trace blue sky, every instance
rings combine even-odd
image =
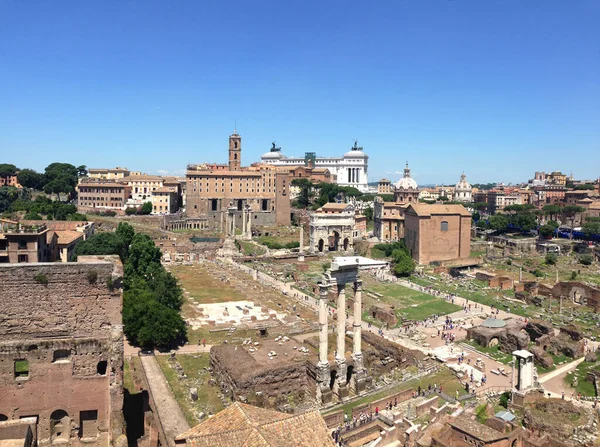
[[[583,179],[600,176],[600,4],[599,0],[553,1],[467,0],[359,1],[133,1],[0,0],[0,161],[40,170],[55,160],[96,167],[122,166],[151,173],[182,173],[188,162],[226,161],[227,139],[235,124],[243,139],[243,163],[255,162],[274,140],[288,155],[301,155],[310,150],[326,156],[340,156],[357,140],[370,156],[369,179],[398,178],[407,159],[418,183],[456,183],[463,169],[471,182],[497,181],[518,182],[532,177],[534,171],[559,169]]]

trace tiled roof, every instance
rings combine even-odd
[[[347,208],[352,205],[345,203],[327,203],[320,208],[320,210],[325,211],[330,211],[328,210],[335,211],[342,211],[347,209]]]
[[[463,205],[453,204],[448,205],[442,204],[411,204],[409,208],[412,208],[417,216],[423,216],[453,214],[459,214],[463,216],[472,216],[466,209]],[[407,213],[409,210],[407,208]]]
[[[176,437],[177,440],[184,440],[192,447],[294,447],[298,446],[315,447],[330,447],[334,446],[324,422],[317,410],[296,415],[291,415],[236,402],[232,406]]]
[[[20,223],[24,225],[35,225],[41,222],[45,224],[48,229],[56,231],[75,230],[79,227],[86,225],[89,222],[83,221],[64,221],[46,220],[42,221],[28,220],[21,220]]]
[[[56,231],[56,233],[58,237],[58,244],[61,245],[69,244],[77,240],[78,239],[83,239],[83,233],[75,231],[69,230],[65,230],[67,231]]]

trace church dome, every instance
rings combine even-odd
[[[466,177],[467,176],[463,173],[461,176],[460,181],[456,184],[455,189],[455,190],[460,191],[468,191],[472,190],[472,188],[471,184],[467,182]]]
[[[395,188],[398,189],[418,189],[418,186],[415,180],[411,177],[410,172],[410,168],[408,167],[408,163],[406,163],[406,166],[404,170],[404,176],[399,181],[395,183]]]
[[[357,142],[356,140],[354,144],[354,145],[349,152],[348,152],[344,154],[344,158],[368,158],[368,156],[363,152],[363,148],[362,147],[358,147]]]

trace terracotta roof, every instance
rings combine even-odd
[[[74,230],[78,228],[88,224],[88,221],[65,221],[45,220],[41,221],[29,220],[22,220],[19,222],[25,225],[34,225],[43,222],[47,227],[49,229],[57,231]]]
[[[508,438],[508,435],[500,432],[486,425],[481,424],[478,422],[465,418],[460,418],[449,422],[449,425],[458,430],[486,443]]]
[[[83,233],[75,231],[68,230],[66,231],[56,231],[56,233],[58,237],[58,244],[60,245],[64,245],[69,244],[77,240],[78,239],[83,239]]]
[[[345,203],[327,203],[320,208],[320,210],[327,211],[331,210],[332,211],[342,211],[347,209],[347,208],[352,205]]]
[[[334,447],[323,419],[317,411],[313,411],[295,415],[291,415],[236,402],[231,406],[175,438],[180,441],[184,440],[192,447],[292,447],[298,446],[315,447]]]
[[[453,204],[448,205],[444,204],[411,204],[406,212],[408,213],[411,208],[417,216],[423,216],[453,214],[458,214],[462,216],[472,216],[463,205]]]

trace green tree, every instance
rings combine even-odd
[[[38,173],[31,169],[24,169],[19,172],[17,176],[19,183],[24,187],[31,188],[37,190],[39,190],[43,188],[45,182],[45,178],[43,174]]]
[[[544,238],[548,238],[552,236],[554,234],[555,228],[554,228],[550,225],[546,224],[546,225],[541,226],[538,231],[539,235]]]
[[[564,218],[569,219],[570,223],[570,239],[574,238],[573,237],[573,232],[574,222],[577,215],[584,212],[585,208],[575,205],[568,205],[562,208],[561,213],[564,217]]]
[[[79,177],[86,177],[88,174],[88,170],[86,165],[81,165],[76,168]]]
[[[123,240],[114,233],[110,232],[101,232],[92,236],[86,240],[79,243],[75,246],[74,253],[74,259],[81,255],[119,255],[123,263],[126,257],[126,252]]]
[[[4,180],[6,182],[3,184],[8,184],[8,180],[9,178],[17,173],[18,169],[15,165],[11,164],[2,163],[1,165],[0,163],[0,178]]]
[[[586,183],[584,184],[582,184],[575,186],[574,190],[594,190],[595,188],[594,184]]]
[[[584,255],[580,255],[578,261],[583,265],[584,265],[588,266],[592,264],[594,259],[592,255],[590,254],[582,254]]]
[[[367,221],[373,221],[373,209],[371,208],[366,208],[363,210],[363,214],[367,219]]]
[[[56,162],[47,166],[45,170],[45,176],[48,181],[44,186],[44,191],[48,194],[56,194],[59,199],[61,193],[66,194],[68,200],[74,192],[78,179],[78,171],[76,167],[67,163],[60,163]]]
[[[135,236],[135,232],[134,227],[129,224],[124,222],[120,222],[115,232],[117,236],[121,238],[121,239],[128,248],[132,244],[134,236]]]
[[[144,215],[148,215],[152,213],[153,207],[151,202],[145,202],[141,207],[138,212],[139,214]]]
[[[550,204],[543,206],[543,210],[545,214],[551,218],[551,219],[556,220],[557,216],[559,216],[561,211],[561,207],[557,205]]]
[[[438,200],[444,202],[446,202],[450,200],[447,196],[440,196]]]
[[[500,214],[496,214],[489,218],[489,227],[499,233],[503,233],[507,231],[509,223],[510,223],[509,218],[505,215]]]
[[[554,253],[547,253],[545,257],[545,260],[546,264],[550,265],[554,265],[556,264],[558,260],[558,256]]]
[[[482,211],[487,209],[488,205],[486,202],[477,202],[476,204],[475,202],[472,206],[473,209],[478,211]]]
[[[588,218],[586,220],[582,226],[582,230],[588,238],[596,235],[600,235],[600,219]]]
[[[124,269],[125,276],[124,283],[126,288],[130,287],[132,281],[138,277],[148,281],[150,270],[148,269],[154,265],[160,265],[162,254],[160,250],[148,235],[136,233],[129,248],[129,254]]]
[[[514,216],[513,221],[514,225],[520,229],[523,233],[527,233],[537,227],[537,221],[534,215],[530,213],[522,213]]]
[[[409,276],[414,272],[415,268],[415,262],[405,250],[395,250],[392,255],[394,261],[393,270],[395,275],[404,277]]]

